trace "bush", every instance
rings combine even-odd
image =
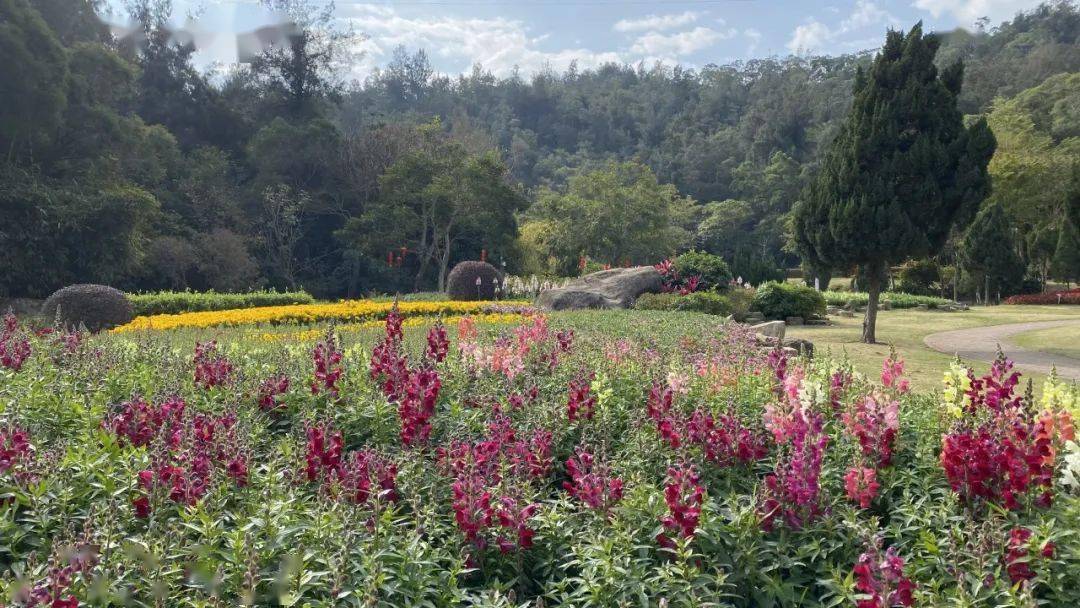
[[[722,290],[727,288],[733,276],[727,264],[721,257],[707,253],[692,250],[677,256],[674,260],[674,268],[684,280],[697,275],[701,281],[699,290]]]
[[[896,309],[913,308],[924,304],[931,308],[938,308],[952,303],[949,299],[933,296],[924,296],[898,292],[884,292],[880,294],[880,303],[888,302],[891,307]],[[833,291],[826,291],[821,293],[829,306],[846,306],[850,304],[857,306],[865,306],[868,302],[869,297],[867,293],[863,292]]]
[[[452,300],[462,300],[466,301],[494,299],[496,286],[501,278],[500,274],[495,267],[488,263],[477,261],[465,261],[457,264],[448,275],[446,288],[448,297]],[[479,278],[480,284],[476,285]]]
[[[902,265],[898,274],[897,291],[915,295],[934,295],[940,287],[942,277],[940,267],[935,261],[927,259],[911,260]]]
[[[747,315],[753,307],[753,302],[756,292],[755,290],[744,288],[731,289],[726,295],[731,304],[732,309],[731,313],[737,321],[744,321]]]
[[[94,332],[125,324],[134,318],[134,308],[123,292],[108,286],[91,284],[78,284],[62,288],[49,296],[42,307],[42,314],[48,319],[57,319],[62,326],[75,328],[81,325]]]
[[[166,291],[136,294],[128,294],[136,315],[143,316],[157,314],[174,314],[190,312],[236,309],[297,304],[309,304],[314,302],[314,298],[306,292],[278,292],[270,290],[241,293],[220,293],[213,291],[204,292],[182,291]]]
[[[731,272],[734,276],[742,278],[744,282],[756,286],[771,281],[783,282],[786,278],[786,272],[777,265],[773,259],[762,257],[759,252],[753,250],[745,249],[738,252],[733,256],[730,266]]]
[[[1043,293],[1011,296],[1005,300],[1005,304],[1024,305],[1052,305],[1061,304],[1076,305],[1080,304],[1080,287],[1067,291],[1049,292]]]
[[[825,312],[825,300],[821,293],[809,287],[783,282],[768,282],[758,287],[753,300],[754,308],[760,311],[768,319],[782,319],[795,316],[808,318]]]
[[[685,295],[670,293],[655,294],[649,293],[642,294],[635,302],[635,308],[641,310],[654,310],[700,312],[715,315],[725,315],[732,314],[733,308],[730,300],[723,295],[710,291],[699,291]]]

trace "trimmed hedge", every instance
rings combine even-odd
[[[911,308],[924,304],[931,308],[938,308],[952,303],[949,299],[934,296],[914,295],[901,292],[884,292],[880,294],[879,302],[888,302],[891,307],[896,309]],[[842,307],[851,302],[858,306],[865,306],[868,302],[869,296],[866,292],[823,291],[822,295],[828,305]]]
[[[1080,287],[1066,291],[1052,292],[1022,295],[1015,295],[1010,297],[1005,300],[1005,304],[1024,305],[1080,305]]]
[[[634,305],[635,309],[642,310],[688,311],[717,315],[725,315],[732,314],[733,310],[731,301],[723,295],[709,291],[700,291],[684,295],[673,293],[645,293],[638,297]]]
[[[58,290],[48,297],[42,307],[42,315],[49,320],[55,319],[64,327],[76,328],[82,326],[93,333],[128,323],[134,318],[133,306],[123,292],[109,286],[92,284],[76,284]]]
[[[753,302],[754,308],[762,313],[768,319],[782,319],[795,316],[806,318],[825,314],[826,304],[821,292],[802,285],[783,282],[767,282],[757,288]]]
[[[449,300],[460,301],[493,300],[495,296],[496,285],[502,279],[499,271],[492,265],[486,262],[476,261],[463,261],[454,266],[447,277],[446,289]],[[479,277],[480,284],[476,285]]]
[[[732,275],[726,262],[721,257],[708,253],[691,250],[678,256],[673,260],[674,268],[684,281],[694,276],[698,276],[701,281],[699,290],[723,290],[728,288]]]
[[[143,316],[158,314],[174,314],[190,312],[210,311],[314,303],[314,298],[304,291],[294,292],[258,291],[244,293],[192,292],[161,291],[148,293],[128,294],[128,298],[132,302],[136,315]]]

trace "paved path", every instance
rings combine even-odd
[[[1046,374],[1055,366],[1060,377],[1080,380],[1080,360],[1069,357],[1043,352],[1027,350],[1010,342],[1008,338],[1014,335],[1030,331],[1066,326],[1080,325],[1080,319],[1020,323],[981,327],[935,333],[924,337],[924,343],[929,347],[943,353],[959,355],[963,359],[971,359],[990,363],[997,357],[998,345],[1013,360],[1017,367]]]

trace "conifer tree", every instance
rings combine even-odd
[[[1080,165],[1074,168],[1070,187],[1066,196],[1063,221],[1059,231],[1057,243],[1051,265],[1051,274],[1056,278],[1070,282],[1080,280]]]
[[[1024,265],[1016,251],[1015,244],[1007,215],[1002,204],[997,200],[986,205],[978,214],[968,229],[961,244],[961,249],[965,268],[981,276],[985,302],[990,303],[992,291],[1000,293],[1003,288],[1011,284],[1017,284],[1023,279]]]
[[[879,294],[889,265],[914,257],[929,257],[939,252],[954,226],[968,223],[991,188],[986,167],[997,145],[984,119],[965,127],[957,102],[963,76],[963,64],[957,63],[939,73],[933,61],[940,42],[935,35],[923,35],[921,22],[906,33],[889,31],[884,46],[867,72],[857,73],[852,110],[826,154],[821,171],[807,189],[794,214],[795,241],[805,258],[837,268],[859,266],[868,283],[869,300],[863,326],[863,342],[874,343]]]

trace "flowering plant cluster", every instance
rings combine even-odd
[[[701,277],[697,275],[686,277],[681,277],[679,272],[676,270],[674,262],[670,259],[666,259],[653,266],[661,274],[662,280],[662,291],[665,293],[677,293],[680,295],[687,295],[696,291],[701,287]]]
[[[0,374],[0,604],[62,605],[431,605],[681,605],[889,607],[919,605],[1069,606],[1080,583],[1080,548],[1071,542],[1080,492],[1080,450],[1071,439],[1077,389],[1052,375],[1038,395],[1025,395],[1005,362],[984,378],[959,365],[950,369],[944,399],[912,392],[902,359],[894,353],[870,376],[857,364],[762,349],[749,329],[700,318],[645,325],[634,312],[518,316],[510,327],[475,316],[455,320],[459,340],[450,340],[448,318],[418,327],[404,310],[387,303],[378,325],[343,334],[317,326],[318,344],[265,343],[243,328],[213,330],[221,345],[199,341],[193,366],[190,333],[81,335],[75,358],[57,358],[59,332],[20,332],[35,351],[32,372]],[[66,573],[68,547],[84,547],[99,558]],[[369,373],[347,374],[361,351]],[[983,451],[963,452],[966,436]]]
[[[213,416],[189,411],[185,402],[177,397],[172,397],[155,406],[140,398],[123,403],[118,410],[103,421],[102,426],[133,446],[148,448],[152,467],[138,472],[138,485],[142,492],[131,501],[138,517],[148,517],[151,511],[151,498],[160,487],[172,502],[193,506],[206,495],[214,481],[216,471],[221,471],[238,486],[246,486],[248,481],[248,457],[238,442],[235,428],[237,420],[234,414]]]
[[[873,547],[861,554],[853,570],[855,578],[855,586],[860,595],[856,602],[856,608],[888,608],[913,606],[915,585],[904,573],[905,560],[899,557],[896,546],[891,546],[882,554],[876,543]]]
[[[1050,506],[1053,496],[1052,485],[1055,468],[1055,456],[1062,443],[1073,438],[1071,419],[1067,412],[1045,411],[1036,416],[1023,397],[1015,392],[1020,379],[1009,361],[1000,356],[986,376],[975,378],[971,370],[946,376],[947,386],[954,393],[946,396],[956,406],[951,410],[960,414],[948,433],[943,436],[940,460],[951,487],[966,504],[989,501],[1011,510],[1022,509],[1030,500],[1042,507]],[[957,394],[959,388],[965,390],[961,396]]]
[[[3,326],[0,330],[0,366],[7,368],[15,372],[19,372],[31,353],[30,341],[20,333],[16,317],[10,312],[3,317]]]
[[[196,386],[208,389],[213,387],[229,385],[232,381],[233,365],[229,360],[219,353],[216,341],[196,342],[193,362],[195,366],[194,379]]]
[[[399,499],[396,489],[397,465],[375,450],[365,448],[345,453],[342,433],[333,429],[328,425],[311,425],[305,430],[306,438],[304,476],[307,482],[318,484],[321,490],[329,496],[342,498],[358,505],[375,505],[395,502]]]
[[[700,482],[700,476],[693,466],[686,464],[679,464],[668,469],[667,480],[664,489],[664,499],[669,513],[661,519],[663,530],[657,537],[657,542],[664,548],[674,548],[676,544],[674,538],[693,539],[698,526],[705,498],[705,491]]]
[[[563,482],[563,487],[571,496],[580,500],[591,509],[606,513],[623,498],[623,480],[613,476],[607,463],[597,461],[594,455],[580,446],[573,456],[566,461],[566,469],[571,481]]]

